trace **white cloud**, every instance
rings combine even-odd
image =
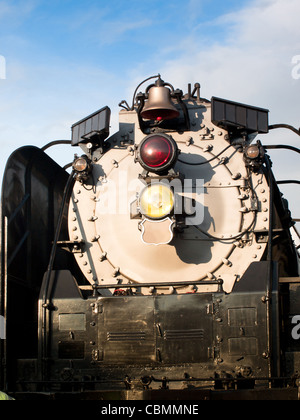
[[[116,20],[105,22],[101,26],[100,30],[95,32],[94,36],[96,35],[101,45],[109,45],[121,40],[124,35],[130,32],[138,29],[142,29],[148,26],[151,26],[152,22],[150,19],[144,19],[139,21],[135,21],[127,20],[129,21],[120,20]]]
[[[213,26],[225,26],[226,37],[221,41],[205,44],[202,40],[202,33],[188,35],[186,39],[181,41],[182,52],[164,64],[160,70],[163,77],[167,77],[172,83],[181,88],[186,85],[187,81],[200,82],[202,86],[202,94],[208,97],[213,95],[226,97],[239,101],[247,101],[255,105],[269,108],[272,113],[270,116],[274,124],[273,118],[294,124],[300,124],[298,93],[300,88],[300,82],[292,76],[293,67],[292,58],[300,53],[300,26],[297,21],[300,13],[300,2],[296,0],[256,0],[248,7],[236,12],[224,16],[209,24]]]
[[[0,104],[0,143],[1,153],[0,178],[3,173],[5,163],[11,153],[16,149],[28,144],[40,147],[53,140],[71,138],[71,126],[77,121],[106,105],[113,106],[111,96],[117,96],[118,83],[114,75],[86,64],[71,63],[66,67],[63,59],[54,62],[38,63],[37,60],[27,64],[17,61],[7,60],[8,74],[6,80],[0,80],[1,97]],[[76,152],[80,153],[79,149],[64,145],[64,152],[60,148],[48,149],[52,156],[63,166],[71,160]]]
[[[177,87],[184,89],[188,82],[200,82],[202,87],[201,94],[205,97],[217,96],[266,108],[270,110],[270,124],[281,123],[291,124],[299,128],[300,124],[299,99],[300,79],[293,77],[294,56],[300,55],[300,27],[299,23],[300,7],[300,0],[257,0],[252,2],[246,7],[236,12],[232,12],[202,26],[198,27],[198,31],[188,35],[181,43],[181,53],[168,61],[159,70],[164,78]],[[270,152],[274,164],[273,169],[279,179],[299,178],[299,156],[291,152]],[[283,130],[279,130],[260,137],[264,144],[291,144],[299,148],[299,137],[291,132]],[[281,188],[287,193],[294,216],[300,218],[300,203],[299,186]],[[203,42],[207,28],[218,30],[222,29],[224,36],[223,40],[216,42]]]

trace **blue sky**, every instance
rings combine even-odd
[[[239,8],[248,2],[232,0],[227,1],[199,0],[190,0],[184,3],[178,0],[167,1],[113,0],[109,2],[101,0],[78,1],[74,0],[51,1],[43,0],[0,0],[0,52],[7,60],[8,82],[17,83],[22,79],[23,87],[30,89],[31,93],[40,89],[47,91],[59,86],[69,95],[76,91],[82,92],[86,89],[90,89],[91,81],[96,80],[94,86],[100,94],[103,84],[106,88],[105,94],[111,96],[113,90],[125,92],[129,82],[141,71],[147,76],[157,72],[162,63],[179,56],[185,49],[184,41],[196,38],[201,50],[201,44],[213,43],[226,36],[225,28],[221,25],[212,23],[217,17]],[[23,73],[17,75],[18,70]]]
[[[105,64],[105,69],[114,71],[115,67],[120,65],[120,60],[125,60],[126,68],[139,63],[144,54],[155,55],[160,51],[178,44],[185,35],[194,32],[201,33],[201,23],[206,23],[226,13],[231,10],[235,10],[248,2],[233,0],[226,1],[200,0],[191,0],[184,3],[178,0],[167,1],[113,0],[109,2],[96,0],[81,1],[71,0],[54,1],[40,0],[27,0],[26,2],[18,0],[8,0],[0,2],[3,18],[1,24],[1,32],[5,34],[4,39],[3,52],[8,55],[12,52],[10,39],[15,38],[14,47],[20,58],[25,56],[38,54],[41,61],[45,59],[63,57],[78,63],[78,59],[87,60],[90,64],[103,66],[103,59],[109,59]],[[213,40],[219,34],[210,32]],[[132,56],[132,60],[128,60],[128,51]],[[5,38],[9,42],[5,46]],[[26,51],[21,47],[26,46]]]
[[[32,144],[40,147],[52,140],[70,138],[70,128],[73,123],[107,104],[112,110],[112,130],[117,130],[118,104],[123,98],[130,102],[136,85],[147,77],[160,72],[163,79],[186,92],[188,83],[201,82],[201,92],[204,97],[219,96],[270,109],[270,123],[284,122],[300,127],[300,73],[292,73],[293,68],[292,59],[300,54],[300,0],[188,0],[184,2],[177,0],[112,0],[108,2],[103,0],[0,0],[0,55],[5,61],[6,78],[1,78],[0,68],[0,144],[1,148],[0,181],[3,173],[5,162],[12,151],[25,144]],[[279,178],[299,178],[299,157],[274,153],[274,166]],[[266,137],[265,143],[286,142],[299,146],[299,137],[289,133],[275,132]],[[63,165],[71,160],[76,150],[72,148],[54,151],[54,157]],[[299,191],[285,187],[288,195],[299,196]],[[299,200],[291,206],[297,210],[300,204]],[[299,74],[299,79],[291,76]],[[300,212],[294,217],[300,217]]]

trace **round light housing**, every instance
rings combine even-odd
[[[257,159],[260,155],[260,149],[258,145],[250,145],[246,150],[246,156],[250,159]]]
[[[145,216],[151,219],[161,219],[169,215],[172,211],[174,207],[174,194],[172,190],[166,185],[162,183],[154,183],[156,184],[151,184],[144,188],[141,193],[139,202],[140,208],[140,212]]]
[[[88,179],[92,171],[92,167],[91,162],[86,155],[80,157],[76,157],[72,165],[73,170],[75,173],[75,177],[78,181],[82,182]]]
[[[149,171],[154,172],[162,172],[167,170],[174,164],[178,154],[178,150],[176,142],[169,136],[162,134],[153,134],[146,137],[140,144],[138,148],[138,159],[140,163],[143,167]]]
[[[77,172],[83,172],[87,170],[88,168],[88,163],[87,159],[83,157],[80,157],[76,159],[75,160],[73,163],[73,169]]]

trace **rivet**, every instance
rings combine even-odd
[[[99,259],[102,263],[105,259],[106,261],[107,253],[107,252],[106,252],[102,253],[102,254]]]
[[[227,157],[222,157],[220,160],[220,164],[224,164],[224,165],[228,163],[229,162],[229,158]]]
[[[241,174],[239,173],[234,173],[236,174],[232,174],[232,178],[233,180],[237,180],[241,178]]]
[[[211,145],[207,145],[203,150],[203,152],[209,152],[213,150],[213,145],[209,144]]]
[[[98,220],[98,217],[94,216],[92,216],[87,220],[90,221],[94,221]]]
[[[120,273],[120,268],[118,267],[116,268],[115,269],[113,273],[113,277],[117,277]]]
[[[268,359],[269,357],[269,353],[267,352],[263,352],[262,356],[264,359]]]

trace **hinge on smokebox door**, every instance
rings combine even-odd
[[[96,302],[90,304],[90,305],[92,309],[93,314],[95,314],[95,315],[103,313],[103,305],[100,301],[96,301]]]
[[[94,362],[98,361],[102,361],[103,359],[103,350],[101,349],[94,349],[92,352],[92,361]]]
[[[217,322],[221,322],[222,320],[220,316],[220,304],[222,301],[221,299],[217,299],[216,302],[214,302],[207,304],[206,309],[207,307],[207,315],[212,315],[214,320]]]
[[[208,359],[210,359],[214,360],[214,362],[218,364],[221,363],[222,363],[223,360],[220,357],[220,349],[221,348],[213,346],[215,347],[208,347]]]
[[[216,302],[214,302],[207,304],[207,314],[212,316],[214,321],[218,323],[222,323],[222,320],[220,312],[220,304],[222,301],[221,299],[217,299]],[[208,348],[208,358],[214,360],[215,363],[218,364],[222,363],[223,361],[220,356],[220,343],[222,342],[222,338],[219,337],[221,336],[217,336],[215,346],[209,347]]]
[[[90,304],[90,306],[92,310],[92,314],[95,316],[103,313],[103,305],[100,300],[99,302],[98,300]],[[103,361],[103,349],[93,349],[92,352],[92,362]],[[89,324],[94,327],[97,326],[97,316],[96,319]],[[90,340],[90,344],[95,346],[97,342],[92,340],[91,342]]]

